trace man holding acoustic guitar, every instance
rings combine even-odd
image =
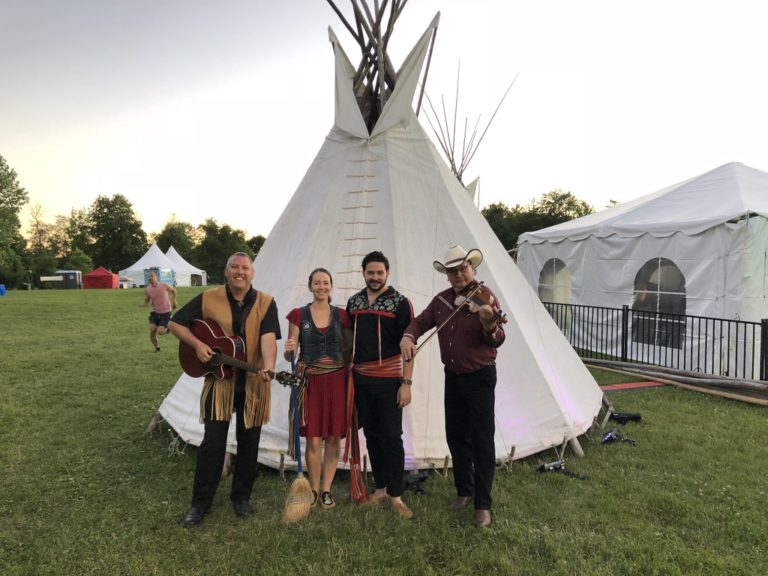
[[[250,498],[258,467],[257,459],[261,428],[270,418],[271,381],[274,377],[278,340],[281,336],[277,308],[272,296],[252,288],[254,272],[251,259],[246,253],[238,252],[229,257],[225,270],[225,286],[209,290],[195,297],[173,316],[168,328],[181,341],[180,358],[184,371],[193,376],[206,375],[201,398],[201,417],[204,423],[204,436],[198,452],[191,506],[182,523],[187,528],[200,523],[212,504],[221,477],[225,456],[227,435],[232,414],[236,412],[236,437],[238,447],[234,462],[234,472],[230,497],[236,516],[245,518],[254,514]]]

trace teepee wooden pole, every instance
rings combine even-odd
[[[497,113],[509,92],[515,83],[519,74],[518,72],[515,76],[506,91],[502,97],[486,127],[476,145],[472,151],[469,157],[466,161],[467,166],[471,160],[474,156]]]
[[[387,51],[394,27],[408,0],[350,0],[355,22],[344,16],[334,0],[326,0],[357,42],[361,50],[362,57],[353,78],[353,90],[367,125],[371,129],[383,110],[390,95],[394,92],[398,75]],[[434,25],[424,82],[428,75],[435,39],[436,24]],[[419,98],[419,106],[423,95],[423,90]]]
[[[383,111],[387,98],[387,91],[386,87],[387,85],[385,67],[383,46],[381,38],[380,29],[377,28],[376,33],[377,37],[377,41],[376,45],[377,49],[377,55],[380,91],[379,97],[380,105],[380,110]]]
[[[344,16],[332,0],[326,0],[348,30],[357,41],[360,42],[359,36],[347,21]]]
[[[363,1],[360,4],[367,18],[368,23],[371,29],[375,26],[376,22],[373,17],[367,2]],[[378,11],[378,8],[375,10]]]

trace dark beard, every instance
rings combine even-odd
[[[378,284],[378,288],[374,288],[368,280],[365,281],[367,289],[371,291],[372,292],[376,292],[382,289],[386,284],[383,282],[374,281]]]

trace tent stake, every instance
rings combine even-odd
[[[579,443],[578,438],[574,437],[568,441],[570,447],[575,456],[579,458],[583,458],[585,454]]]
[[[612,403],[608,397],[604,393],[602,400],[602,404],[605,411],[604,417],[599,428],[603,429],[610,418],[611,415],[614,411],[614,407]]]

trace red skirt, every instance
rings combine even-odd
[[[301,426],[300,435],[306,437],[345,437],[347,431],[346,406],[346,369],[341,369],[330,373],[319,375],[308,375],[304,403],[306,426]]]

